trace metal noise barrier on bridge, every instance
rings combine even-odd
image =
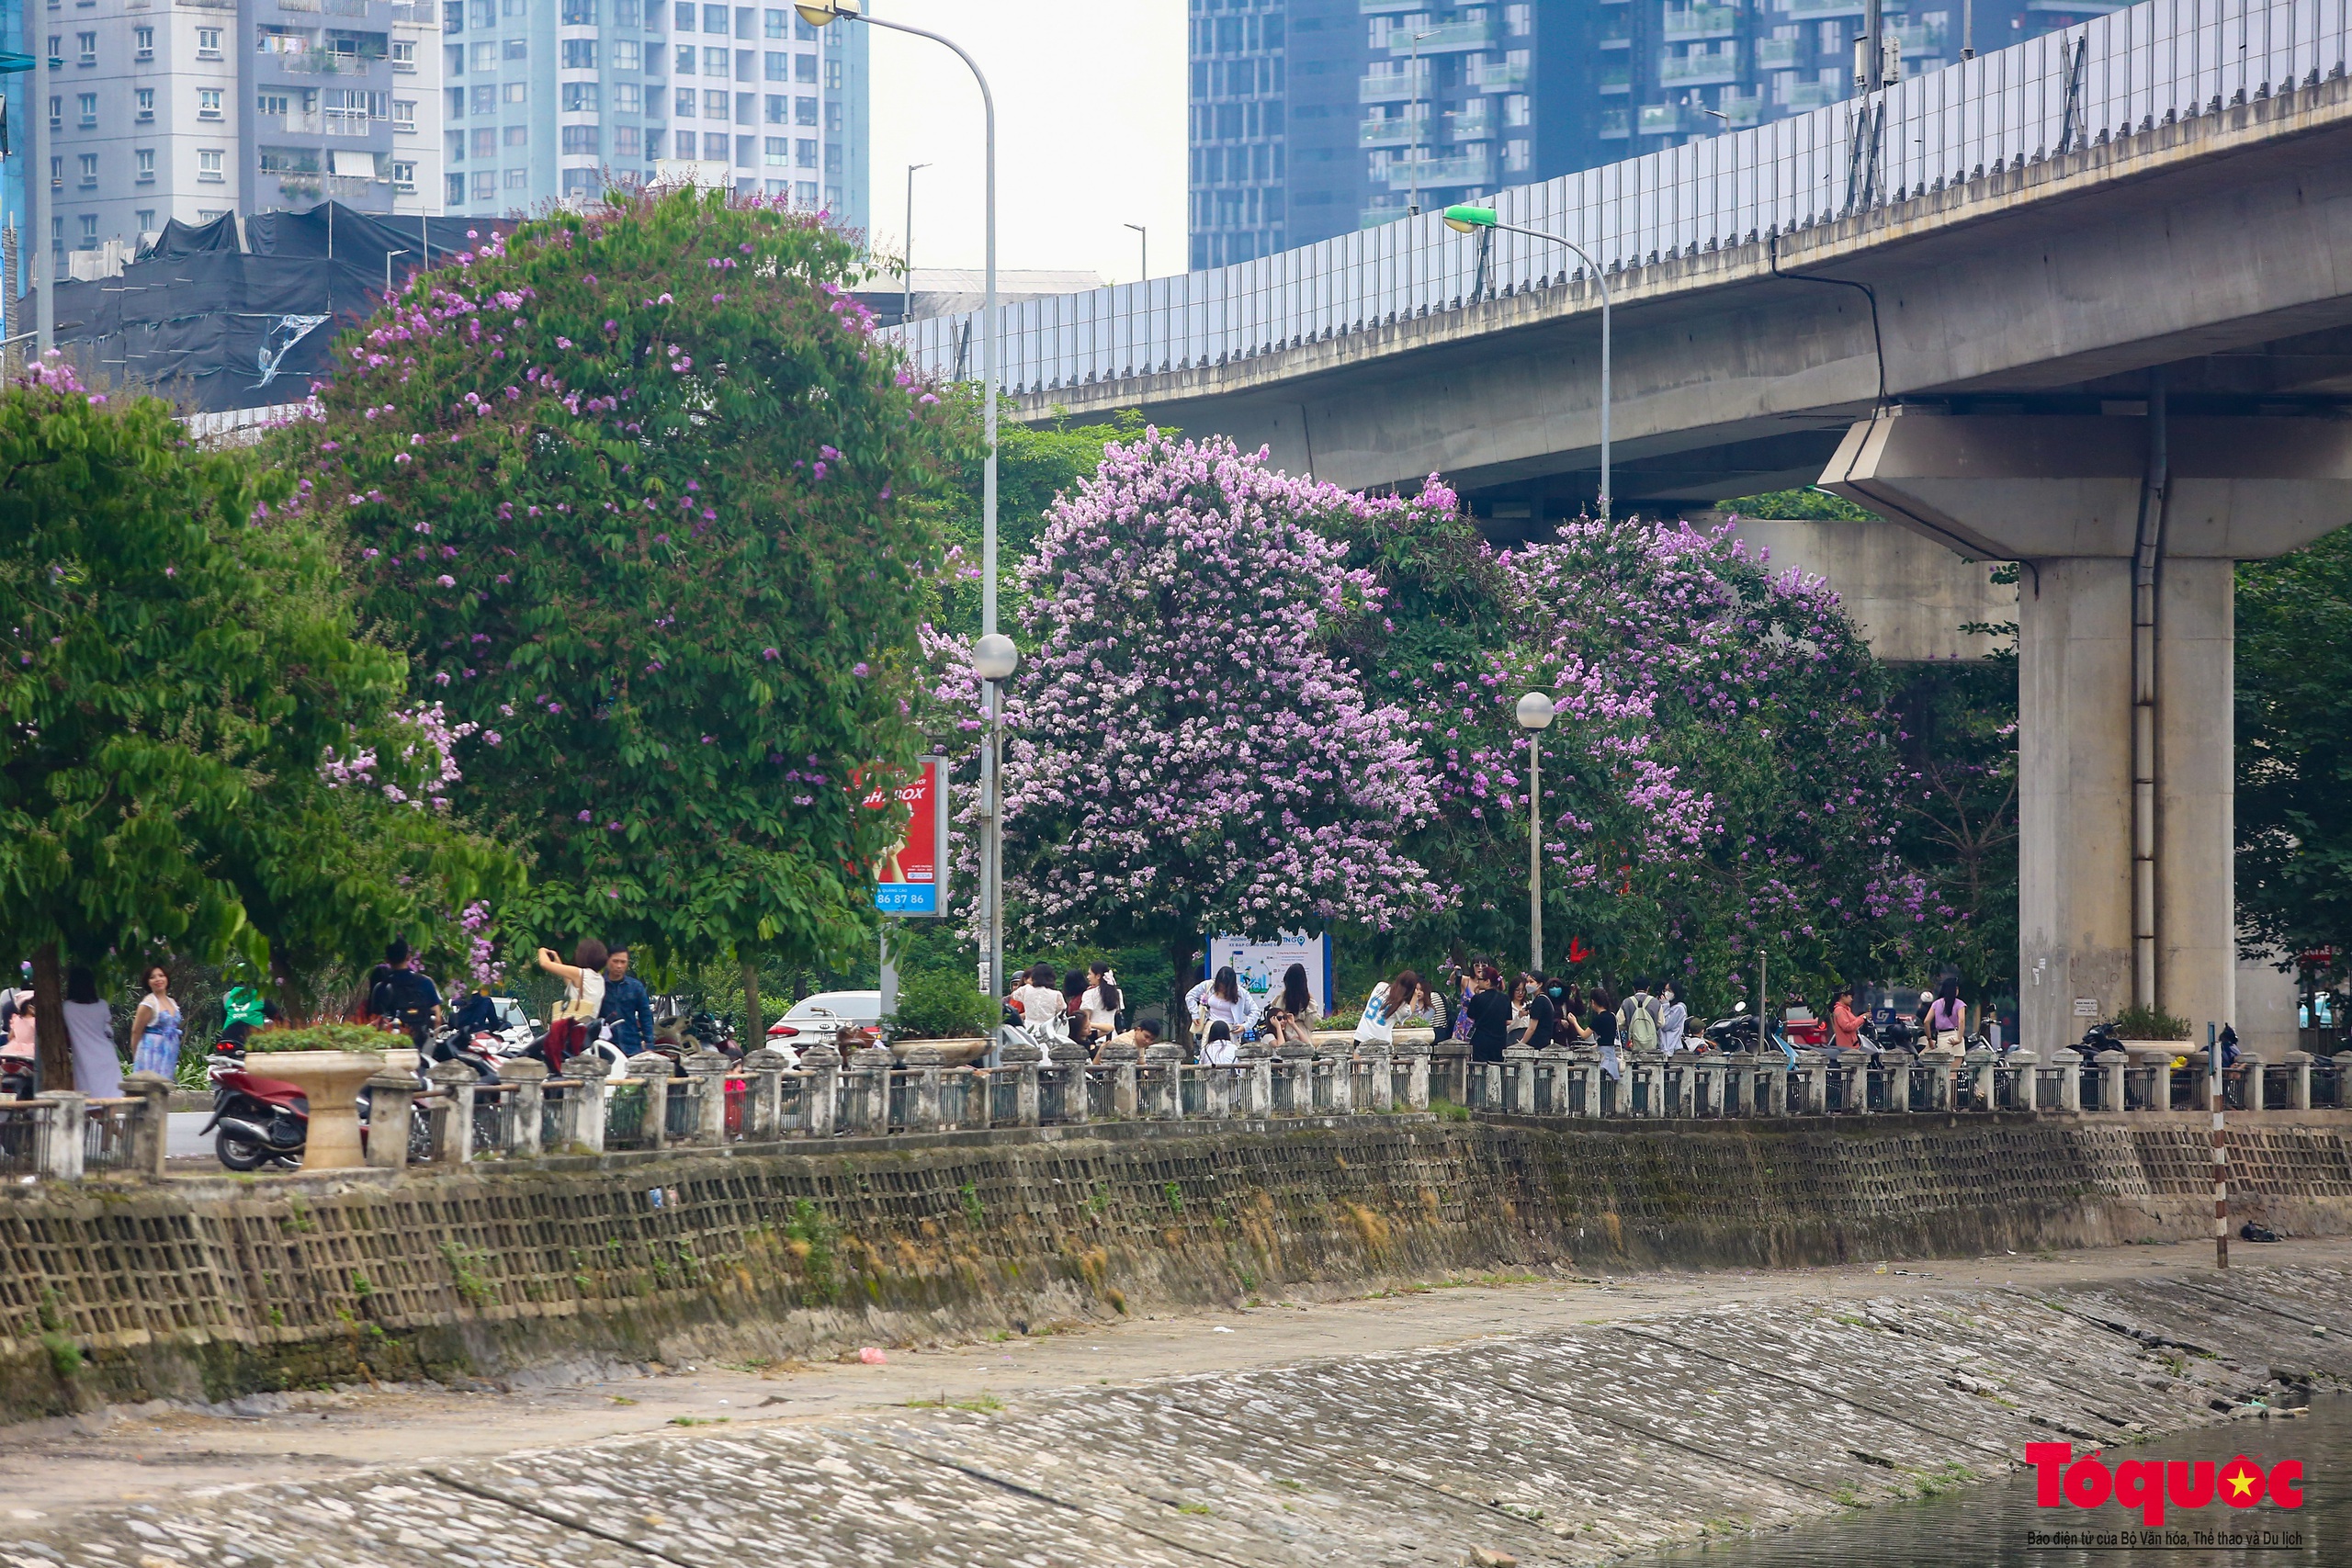
[[[1796,231],[2157,127],[2345,75],[2349,0],[2148,0],[2077,28],[2045,36],[1797,116],[1497,195],[1502,220],[1574,239],[1612,273]],[[1019,395],[1209,367],[1572,280],[1563,247],[1498,232],[1482,262],[1480,240],[1451,232],[1433,212],[1230,266],[1004,306],[1003,388]],[[962,334],[985,329],[976,310],[890,329],[925,373],[955,379],[979,359]]]

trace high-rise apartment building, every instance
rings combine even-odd
[[[174,219],[199,224],[227,213],[306,209],[328,198],[380,215],[440,210],[439,24],[429,0],[37,0],[29,31],[45,39],[33,96],[45,99],[51,253],[60,276],[71,252],[96,250],[110,240],[133,244]]]
[[[1425,209],[1811,109],[1850,96],[1868,0],[1514,0],[1444,6],[1426,0],[1190,0],[1190,263],[1195,268],[1229,264],[1404,216],[1416,201]],[[2098,0],[1884,0],[1883,28],[1907,75],[2091,18],[2117,7]]]
[[[587,199],[609,183],[641,184],[683,175],[831,211],[843,227],[864,228],[867,205],[865,28],[849,24],[813,29],[787,6],[745,6],[685,0],[447,0],[442,8],[447,148],[443,198],[448,211],[491,216],[525,214],[554,202]]]

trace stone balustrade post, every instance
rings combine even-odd
[[[2041,1109],[2078,1114],[2081,1108],[2079,1055],[2074,1049],[2062,1046],[2051,1051],[2049,1060],[2057,1076],[2054,1087],[2054,1099],[2045,1105],[2038,1096],[2037,1103]]]
[[[941,1089],[944,1061],[941,1049],[933,1045],[916,1045],[908,1050],[903,1065],[910,1081],[908,1129],[911,1132],[929,1132],[938,1130],[942,1122]]]
[[[1373,1112],[1386,1112],[1395,1109],[1394,1049],[1391,1042],[1374,1040],[1361,1043],[1357,1047],[1365,1065],[1369,1108]]]
[[[1111,1076],[1110,1119],[1117,1121],[1136,1121],[1139,1114],[1138,1086],[1138,1062],[1143,1053],[1134,1044],[1111,1043],[1104,1046],[1102,1055],[1102,1064]]]
[[[2094,1059],[2101,1073],[2101,1110],[2120,1111],[2126,1108],[2125,1076],[2130,1061],[2129,1054],[2120,1049],[2109,1049],[2097,1054]],[[2168,1087],[2165,1097],[2168,1102],[2169,1091]]]
[[[1144,1049],[1144,1115],[1154,1121],[1178,1121],[1182,1116],[1181,1068],[1184,1054],[1182,1048],[1171,1043],[1159,1043]]]
[[[1883,1054],[1881,1059],[1885,1076],[1887,1110],[1892,1113],[1905,1114],[1911,1111],[1911,1080],[1916,1058],[1910,1052],[1890,1051]]]
[[[35,1100],[48,1108],[48,1113],[40,1122],[36,1136],[36,1168],[41,1177],[61,1180],[79,1180],[85,1173],[85,1132],[88,1095],[70,1089],[41,1091]]]
[[[1275,1109],[1288,1108],[1289,1113],[1295,1115],[1312,1114],[1315,1109],[1314,1082],[1314,1058],[1311,1047],[1291,1041],[1278,1047],[1273,1054],[1272,1070],[1276,1085],[1273,1100]]]
[[[2244,1113],[2250,1115],[2260,1114],[2266,1110],[2265,1062],[2259,1052],[2241,1046],[2236,1066],[2243,1074]]]
[[[1070,1040],[1057,1039],[1048,1043],[1052,1067],[1062,1077],[1062,1122],[1068,1124],[1086,1124],[1091,1119],[1091,1092],[1087,1076],[1091,1055],[1087,1047]]]
[[[1773,1117],[1785,1117],[1791,1114],[1791,1087],[1795,1069],[1788,1064],[1785,1058],[1775,1052],[1770,1060],[1763,1060],[1761,1052],[1755,1068],[1763,1080],[1765,1114]]]
[[[786,1053],[764,1046],[745,1055],[740,1066],[747,1081],[742,1133],[745,1141],[770,1141],[780,1137],[782,1081],[792,1064]]]
[[[511,1158],[536,1158],[541,1154],[545,1083],[548,1075],[546,1064],[534,1058],[517,1057],[499,1066],[500,1081],[514,1086],[510,1092],[513,1101],[513,1114],[509,1120],[507,1145],[502,1153]]]
[[[605,1148],[613,1064],[599,1053],[582,1053],[567,1063],[567,1077],[574,1080],[564,1096],[565,1113],[560,1137],[561,1146],[569,1151],[601,1154]]]
[[[1468,1105],[1470,1097],[1469,1076],[1471,1068],[1467,1042],[1448,1039],[1434,1042],[1431,1054],[1433,1079],[1431,1094],[1460,1105]]]
[[[2313,1058],[2311,1053],[2297,1050],[2287,1053],[2282,1062],[2290,1071],[2289,1082],[2289,1109],[2304,1112],[2312,1109],[2312,1068]]]
[[[447,1168],[469,1164],[472,1157],[472,1133],[475,1090],[479,1078],[476,1070],[463,1062],[440,1062],[429,1070],[427,1078],[439,1097],[433,1105],[430,1122],[431,1136],[435,1162]]]
[[[169,1097],[175,1087],[171,1078],[149,1070],[126,1075],[122,1086],[124,1094],[141,1100],[134,1129],[132,1167],[139,1174],[158,1179],[164,1176],[168,1149]],[[411,1079],[407,1085],[413,1093],[414,1085]],[[403,1101],[403,1126],[405,1122],[405,1105]]]
[[[1338,1116],[1351,1116],[1354,1107],[1354,1073],[1357,1066],[1351,1043],[1342,1045],[1325,1058],[1329,1075],[1329,1113]]]
[[[1403,1045],[1407,1066],[1406,1110],[1425,1112],[1430,1104],[1431,1044],[1415,1041]]]
[[[675,1085],[671,1059],[662,1054],[648,1051],[632,1059],[642,1088],[643,1108],[639,1122],[639,1136],[645,1148],[659,1149],[668,1145],[668,1102],[673,1092],[683,1092]]]
[[[2039,1067],[2041,1061],[2038,1054],[2029,1050],[2019,1049],[2009,1054],[2008,1062],[2018,1072],[2018,1103],[2020,1110],[2035,1111],[2042,1108],[2040,1103]]]
[[[733,1063],[717,1051],[698,1051],[685,1056],[682,1062],[687,1076],[686,1142],[691,1145],[710,1145],[725,1143],[726,1086]]]
[[[896,1065],[896,1056],[888,1047],[876,1044],[857,1048],[851,1053],[848,1069],[852,1076],[849,1098],[855,1120],[850,1131],[870,1136],[883,1136],[888,1132],[889,1095],[889,1076]]]
[[[1969,1084],[1968,1098],[1971,1107],[1990,1111],[1996,1109],[1996,1057],[1985,1050],[1967,1054],[1963,1060],[1963,1070]]]
[[[1688,1068],[1692,1090],[1690,1114],[1694,1118],[1720,1117],[1724,1113],[1723,1095],[1724,1072],[1721,1064],[1710,1055],[1693,1056]]]
[[[1038,1046],[1016,1040],[1002,1046],[1000,1052],[1001,1066],[1015,1073],[1015,1126],[1033,1128],[1040,1125],[1039,1085],[1040,1064],[1046,1055]]]
[[[1549,1093],[1540,1093],[1534,1112],[1541,1115],[1566,1116],[1568,1112],[1570,1075],[1574,1066],[1574,1055],[1564,1045],[1555,1043],[1539,1052],[1539,1068],[1549,1068]],[[1539,1070],[1538,1077],[1539,1087],[1543,1081],[1543,1073]]]
[[[1273,1057],[1272,1048],[1261,1041],[1244,1042],[1238,1047],[1237,1061],[1239,1077],[1240,1102],[1236,1113],[1249,1118],[1261,1120],[1272,1115]]]
[[[1826,1090],[1827,1063],[1820,1052],[1810,1049],[1801,1049],[1798,1054],[1797,1072],[1801,1078],[1804,1101],[1802,1114],[1815,1115],[1826,1113],[1827,1108]]]
[[[365,1087],[368,1103],[364,1159],[368,1167],[400,1172],[407,1168],[413,1107],[420,1086],[412,1072],[389,1067],[368,1079]],[[138,1077],[161,1077],[157,1075],[132,1075]]]
[[[1869,1099],[1871,1059],[1867,1052],[1857,1050],[1844,1053],[1838,1061],[1838,1069],[1843,1076],[1843,1102],[1848,1113],[1863,1114],[1869,1111]]]
[[[1531,1115],[1534,1113],[1534,1095],[1537,1050],[1522,1043],[1515,1043],[1506,1046],[1503,1055],[1502,1077],[1504,1081],[1502,1097],[1493,1107],[1515,1115]]]
[[[808,1075],[803,1087],[804,1106],[803,1131],[812,1138],[831,1138],[835,1133],[842,1061],[837,1049],[831,1044],[819,1044],[800,1053],[800,1069]]]

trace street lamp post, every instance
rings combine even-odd
[[[1499,222],[1495,208],[1472,205],[1455,205],[1444,209],[1443,220],[1449,228],[1464,234],[1482,230],[1505,231],[1560,244],[1577,255],[1599,288],[1601,300],[1601,350],[1600,392],[1600,477],[1598,507],[1600,522],[1609,522],[1611,513],[1611,295],[1604,275],[1591,256],[1573,242],[1557,235]]]
[[[1411,56],[1409,84],[1412,91],[1410,115],[1412,127],[1411,192],[1408,216],[1418,216],[1420,211],[1420,194],[1419,180],[1422,153],[1421,136],[1426,118],[1422,112],[1423,107],[1419,50],[1420,42],[1432,35],[1433,30],[1415,32],[1411,39]]]
[[[1124,226],[1137,233],[1139,237],[1139,281],[1148,281],[1148,226],[1127,222]]]
[[[996,126],[992,93],[985,75],[968,51],[941,34],[864,14],[859,0],[796,0],[794,8],[801,19],[816,29],[844,18],[929,39],[950,49],[971,70],[983,98],[985,125],[985,330],[982,341],[983,427],[985,452],[983,488],[982,644],[998,635],[998,403],[997,369],[1001,356],[1001,322],[997,298]],[[990,987],[999,987],[998,962],[1001,958],[1001,911],[996,881],[992,877],[984,890],[983,921],[990,948],[988,983]],[[985,790],[991,788],[995,750],[992,739],[987,750]]]
[[[926,163],[908,164],[907,169],[906,218],[905,230],[905,254],[902,259],[903,279],[901,323],[911,318],[911,231],[915,172],[931,164]]]
[[[973,669],[983,683],[983,741],[979,802],[982,830],[980,860],[982,987],[992,999],[1002,995],[1001,795],[1000,774],[1002,688],[1018,665],[1018,650],[1010,637],[991,631],[974,645]]]
[[[1530,822],[1529,867],[1530,920],[1530,973],[1543,975],[1543,937],[1542,916],[1540,749],[1541,733],[1552,724],[1555,715],[1555,702],[1545,693],[1530,691],[1519,699],[1514,712],[1518,724],[1528,732],[1530,749],[1528,779]]]

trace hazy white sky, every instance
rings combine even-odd
[[[967,49],[988,76],[998,108],[999,266],[1085,268],[1115,282],[1138,276],[1138,237],[1123,224],[1147,225],[1154,276],[1184,270],[1186,54],[1183,0],[871,0],[873,14],[941,33]],[[928,163],[915,176],[913,262],[916,266],[980,265],[983,258],[983,118],[980,96],[967,67],[941,45],[875,27],[871,35],[872,228],[876,248],[899,251],[906,232],[906,165]]]

